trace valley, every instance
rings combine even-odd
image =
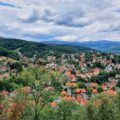
[[[106,99],[110,100],[110,97],[114,98],[120,90],[120,56],[117,54],[107,52],[103,52],[93,49],[85,47],[64,45],[50,44],[31,42],[22,40],[12,39],[8,39],[2,38],[0,41],[0,48],[1,46],[0,53],[0,92],[1,96],[0,109],[3,110],[8,107],[12,110],[13,105],[16,104],[14,107],[18,111],[17,107],[21,107],[26,106],[27,101],[35,102],[34,104],[28,103],[34,106],[42,107],[42,105],[50,105],[53,109],[58,107],[62,102],[66,104],[70,103],[77,104],[76,107],[80,105],[84,107],[88,106],[90,102],[95,101],[101,96],[101,101],[106,96],[108,96]],[[19,101],[14,101],[14,96],[18,97],[21,96],[23,100],[20,100],[21,105],[22,103],[24,104],[20,106],[16,106]],[[7,102],[8,103],[7,107],[3,102]],[[44,94],[48,94],[48,96],[44,96]],[[40,100],[44,98],[44,102]],[[8,102],[8,100],[9,99],[12,101]],[[14,114],[15,110],[11,113]],[[43,96],[39,96],[40,93]],[[33,98],[30,100],[30,96]],[[39,102],[36,101],[38,98]],[[47,101],[47,99],[51,99]],[[43,109],[44,112],[44,106]]]

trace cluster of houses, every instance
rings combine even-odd
[[[7,63],[1,60],[0,61],[0,80],[5,79],[3,78],[8,78],[9,76],[8,72],[8,68],[6,64]]]
[[[81,53],[76,59],[74,55],[70,55],[73,57],[71,57],[72,61],[75,60],[74,62],[76,62],[78,66],[76,68],[74,64],[67,63],[67,61],[66,57],[62,55],[62,64],[58,65],[58,64],[54,62],[56,58],[55,57],[53,58],[49,57],[48,61],[52,59],[52,62],[45,65],[45,69],[49,69],[53,70],[58,71],[65,74],[68,78],[68,81],[63,85],[63,89],[59,98],[58,98],[53,102],[51,102],[51,106],[54,107],[56,107],[58,102],[62,101],[60,100],[71,101],[75,101],[80,104],[82,105],[86,105],[91,98],[100,93],[102,93],[114,96],[117,92],[120,89],[116,87],[116,86],[120,77],[120,76],[118,73],[115,78],[109,78],[109,80],[101,85],[95,82],[86,82],[87,78],[92,78],[90,77],[96,76],[103,71],[109,72],[113,70],[114,69],[120,69],[120,64],[118,63],[113,63],[112,60],[114,57],[112,54],[108,60],[106,56],[100,56],[102,55],[98,52],[97,54],[92,54],[90,60],[87,60],[86,55],[85,53]],[[80,80],[78,83],[77,78],[78,77],[80,77],[86,80],[81,82],[84,83],[84,87],[80,87],[79,84]],[[6,65],[2,64],[1,66],[0,64],[0,71],[7,71],[8,69]],[[25,87],[21,89],[28,94],[31,90],[31,88],[29,87]],[[0,74],[0,80],[4,78],[9,76],[6,74]],[[104,66],[103,68],[98,66],[92,67],[98,62]],[[7,91],[1,91],[4,93],[0,93],[6,95],[8,94]],[[89,67],[88,65],[89,63]],[[34,64],[33,66],[35,66]]]
[[[60,66],[57,66],[59,65],[53,63],[48,65],[46,65],[47,69],[57,70],[58,71],[64,73],[67,77],[68,75],[69,80],[65,85],[62,92],[61,93],[61,99],[68,101],[74,100],[82,105],[86,105],[91,98],[100,93],[102,93],[114,96],[117,92],[120,89],[117,87],[116,86],[119,80],[120,76],[118,73],[114,78],[109,78],[109,80],[101,85],[98,84],[94,82],[87,82],[81,81],[84,82],[84,87],[79,87],[77,79],[78,76],[86,80],[86,78],[90,78],[94,76],[96,76],[103,71],[108,72],[110,72],[114,70],[115,69],[120,69],[120,64],[118,63],[112,63],[112,59],[115,57],[112,55],[111,54],[111,59],[107,59],[107,57],[102,57],[99,55],[101,57],[97,57],[94,53],[94,55],[92,55],[91,61],[86,61],[85,53],[82,53],[79,58],[79,63],[78,65],[80,69],[76,69],[74,65],[72,64],[64,64]],[[93,65],[97,62],[98,62],[104,66],[104,68],[98,67],[89,67],[88,68],[87,63],[91,63],[89,64]],[[57,102],[55,101],[51,103],[51,106],[55,107],[57,104]],[[100,54],[99,52],[98,54]],[[85,70],[86,68],[86,72]]]
[[[103,88],[102,89],[101,93],[103,93],[109,95],[114,96],[118,93],[117,92],[115,89],[111,89],[116,86],[116,82],[111,80],[111,81],[108,82],[103,84],[104,85],[99,86],[98,84],[93,82],[89,83],[86,84],[87,87],[85,88],[79,88],[77,87],[77,83],[75,82],[67,82],[66,85],[66,89],[64,89],[61,93],[61,97],[59,99],[59,101],[58,101],[51,102],[51,106],[54,107],[56,107],[58,103],[59,102],[60,102],[60,100],[70,101],[74,101],[80,104],[81,105],[87,105],[89,100],[90,100],[90,98],[95,96],[96,95],[100,93],[98,90],[99,87]],[[88,90],[87,88],[88,86],[91,92],[91,96],[90,96],[86,93],[88,93]],[[72,89],[73,88],[75,89]]]

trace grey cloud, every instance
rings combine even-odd
[[[46,8],[43,12],[43,13],[40,17],[40,19],[46,22],[48,22],[48,23],[53,21],[53,16],[55,15],[51,10],[47,9]]]
[[[45,9],[42,11],[33,10],[30,14],[29,12],[29,16],[26,18],[20,18],[19,20],[24,23],[33,23],[37,21],[41,20],[45,22],[51,22],[52,20],[53,13],[48,9]]]
[[[53,34],[57,36],[59,36],[59,34],[62,34],[62,36],[70,35],[75,36],[82,40],[97,39],[104,38],[113,38],[118,39],[120,36],[120,34],[118,34],[120,30],[120,21],[119,23],[120,15],[120,0],[68,0],[36,0],[15,0],[17,1],[9,0],[0,0],[12,4],[16,6],[20,6],[22,8],[20,9],[13,8],[15,9],[13,9],[9,7],[1,7],[0,10],[0,20],[3,27],[0,30],[0,32],[4,31],[4,33],[8,34],[7,28],[4,26],[9,25],[10,25],[11,29],[11,34],[13,34],[17,36],[18,34],[22,36],[23,37],[29,37],[36,38],[36,36],[39,40],[39,35],[44,34],[51,38],[52,39],[49,35]],[[13,32],[15,31],[19,31],[19,33]]]
[[[28,14],[30,15],[26,18],[19,18],[20,21],[26,23],[31,23],[36,22],[39,18],[38,13],[35,11],[31,11],[33,12]]]
[[[87,24],[83,23],[76,23],[75,20],[80,18],[84,17],[85,14],[84,11],[79,8],[80,9],[77,8],[76,10],[72,10],[65,13],[61,15],[57,15],[59,16],[54,20],[54,23],[58,25],[62,25],[72,27],[83,27]]]
[[[27,23],[31,23],[41,20],[47,23],[53,23],[57,25],[61,25],[71,27],[83,27],[87,25],[89,23],[81,22],[76,22],[76,18],[77,19],[84,17],[85,13],[82,9],[81,11],[81,8],[78,8],[74,10],[73,9],[69,11],[65,11],[63,14],[61,11],[61,13],[57,11],[53,11],[49,9],[44,9],[43,11],[39,11],[33,10],[32,13],[30,13],[28,17],[24,19],[25,18],[19,20],[22,22]]]

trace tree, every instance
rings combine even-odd
[[[93,119],[98,120],[119,120],[117,116],[116,115],[116,110],[114,102],[115,102],[114,99],[114,97],[112,96],[107,95],[103,94],[100,94],[98,95],[92,99],[90,100],[90,104],[87,109],[88,112],[86,113],[90,116],[88,116],[88,120],[95,120]]]
[[[51,102],[55,99],[55,95],[56,96],[58,91],[55,91],[55,86],[51,84],[53,80],[56,80],[60,82],[61,80],[60,76],[59,74],[55,72],[51,72],[43,69],[41,68],[31,68],[24,71],[29,73],[24,74],[23,73],[22,79],[26,78],[25,79],[25,82],[27,78],[27,81],[32,90],[31,93],[31,101],[33,102],[29,103],[29,105],[25,108],[30,110],[25,110],[25,111],[24,115],[25,113],[24,119],[27,118],[29,117],[27,116],[31,116],[31,118],[29,119],[36,120],[42,120],[42,116],[41,115],[42,111],[47,107],[45,106],[49,106],[50,102]],[[26,75],[28,75],[29,74],[29,80]],[[28,113],[27,111],[32,111]],[[31,113],[32,113],[32,115],[28,114]],[[51,88],[52,86],[53,88],[52,90]],[[30,79],[30,83],[29,81]],[[49,89],[50,88],[50,91]]]
[[[87,120],[98,120],[96,119],[97,117],[97,109],[93,104],[89,104],[86,108],[86,114]]]
[[[112,103],[111,105],[109,100],[102,100],[102,102],[100,106],[99,107],[99,115],[98,113],[99,117],[98,115],[98,120],[116,120],[114,116],[114,112],[113,105]]]
[[[117,83],[116,87],[120,87],[120,79]]]
[[[85,84],[82,82],[78,82],[77,84],[78,88],[86,88]]]
[[[103,88],[99,87],[98,86],[97,90],[99,93],[103,92]]]
[[[28,101],[28,96],[20,91],[19,90],[16,94],[16,96],[13,100],[12,106],[10,106],[10,110],[7,112],[9,113],[8,120],[21,120],[22,118],[24,107],[27,105]]]
[[[63,101],[58,105],[57,114],[57,118],[55,119],[62,120],[79,120],[77,119],[82,120],[86,119],[83,117],[85,117],[84,114],[85,113],[83,108],[78,104],[72,101]]]

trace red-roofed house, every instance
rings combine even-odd
[[[108,91],[104,91],[104,93],[110,95],[114,95],[112,96],[116,95],[116,91],[112,90],[106,90]]]
[[[88,102],[89,101],[79,96],[78,95],[76,100],[82,105],[87,105]]]
[[[57,103],[56,102],[52,102],[50,103],[51,107],[57,107]]]
[[[97,94],[98,93],[97,89],[93,89],[92,92],[92,94]]]
[[[82,93],[86,93],[86,89],[82,88],[78,88],[80,89],[76,89],[76,91],[75,91],[77,94]]]
[[[63,96],[68,96],[68,93],[66,91],[62,91],[61,94]]]
[[[67,81],[66,86],[70,86],[75,87],[77,86],[77,83],[73,82],[68,82]]]
[[[107,88],[108,90],[107,85],[102,85],[102,89],[105,90],[107,90]]]
[[[91,87],[98,87],[98,84],[93,82],[88,85]]]
[[[1,92],[1,95],[5,96],[9,94],[9,92],[4,90]]]
[[[71,101],[75,100],[75,98],[70,96],[67,96],[63,97],[63,100],[67,101]]]

